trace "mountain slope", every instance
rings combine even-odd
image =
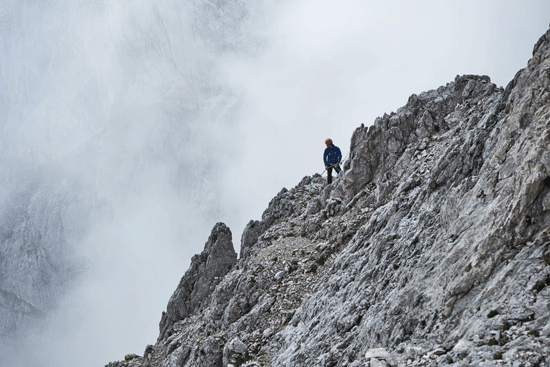
[[[351,139],[350,159],[345,166],[345,174],[328,186],[319,175],[305,178],[291,190],[283,189],[271,202],[260,221],[250,221],[242,236],[240,258],[236,261],[229,229],[218,223],[202,255],[193,258],[190,269],[183,277],[161,322],[161,334],[156,344],[146,348],[145,355],[126,362],[113,362],[109,366],[342,366],[499,365],[550,366],[550,172],[550,30],[536,43],[531,60],[505,89],[495,87],[487,76],[464,75],[440,88],[409,97],[407,104],[395,113],[378,118],[373,126],[357,128]],[[222,228],[225,240],[212,242]]]

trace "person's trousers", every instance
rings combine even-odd
[[[327,169],[327,183],[330,184],[332,183],[332,169],[334,168],[337,173],[339,174],[341,171],[341,169],[339,165],[337,164],[333,165],[330,165]]]

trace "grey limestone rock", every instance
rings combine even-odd
[[[245,344],[236,337],[229,342],[225,345],[223,353],[223,365],[225,366],[230,363],[234,364],[237,358],[244,358],[247,352],[247,348]]]
[[[232,235],[230,229],[222,223],[217,223],[214,227],[202,253],[192,258],[190,268],[182,278],[176,290],[168,302],[167,310],[163,315],[160,324],[160,334],[159,339],[163,338],[170,330],[174,322],[182,319],[193,313],[203,300],[211,294],[215,287],[236,262],[237,256],[232,243]]]
[[[190,349],[182,345],[177,348],[171,353],[169,354],[168,358],[165,359],[162,366],[165,367],[178,367],[183,365],[190,353]]]
[[[241,237],[241,242],[240,259],[245,259],[250,253],[251,248],[257,241],[259,237],[265,230],[265,226],[263,222],[251,220],[246,226]]]
[[[192,363],[193,364],[187,363],[186,365],[192,366],[203,367],[221,367],[223,364],[223,349],[224,345],[223,341],[219,338],[215,337],[208,337],[199,350],[198,357],[196,358],[196,362]]]

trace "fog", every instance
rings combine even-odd
[[[330,136],[346,156],[349,149],[349,140],[354,129],[362,124],[371,125],[378,116],[395,111],[406,103],[411,94],[433,89],[452,81],[456,75],[469,74],[489,75],[496,85],[505,87],[519,69],[525,67],[535,42],[548,29],[550,18],[550,3],[542,1],[470,1],[452,2],[430,1],[349,1],[339,2],[306,0],[283,4],[279,14],[263,31],[269,41],[269,46],[259,57],[252,59],[242,58],[225,63],[224,74],[231,85],[245,96],[238,128],[242,153],[230,171],[239,173],[226,181],[224,187],[229,188],[235,203],[247,202],[246,206],[237,206],[245,218],[254,217],[265,207],[267,197],[273,196],[281,187],[294,185],[305,175],[324,171],[321,159],[325,139]]]
[[[498,86],[505,86],[530,58],[533,45],[549,27],[550,5],[547,1],[387,1],[266,0],[232,1],[120,0],[68,1],[3,0],[0,5],[0,130],[0,289],[19,295],[47,313],[45,317],[23,322],[15,329],[2,330],[1,366],[102,366],[129,353],[140,353],[157,339],[160,316],[193,255],[201,252],[213,225],[221,220],[230,226],[237,252],[243,227],[251,219],[259,219],[268,202],[283,187],[293,187],[303,176],[323,172],[321,158],[327,136],[347,155],[352,130],[404,105],[411,94],[433,89],[452,81],[457,74],[489,75]],[[14,274],[12,269],[39,267],[43,285],[31,285],[33,270]]]

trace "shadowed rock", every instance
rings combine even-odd
[[[241,237],[241,244],[240,259],[245,259],[250,254],[251,248],[257,241],[259,237],[265,229],[265,225],[261,222],[256,220],[250,220],[246,226]]]

